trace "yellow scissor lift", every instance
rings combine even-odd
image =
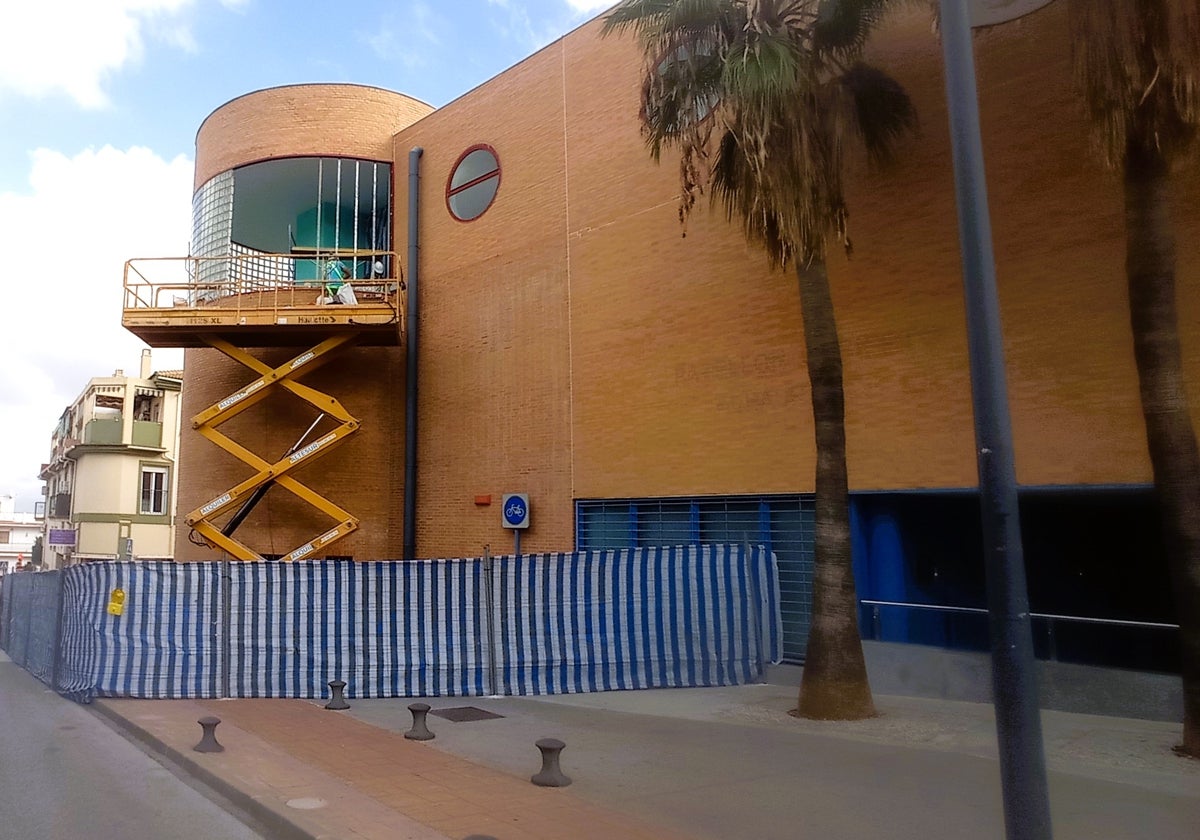
[[[274,482],[320,510],[338,523],[335,527],[296,548],[280,559],[285,561],[296,560],[308,556],[356,530],[359,519],[290,476],[290,472],[328,453],[359,429],[359,424],[334,397],[294,381],[297,377],[327,363],[339,351],[353,344],[357,336],[349,334],[331,338],[274,369],[222,339],[210,338],[209,345],[259,374],[258,378],[245,387],[217,402],[193,418],[192,427],[201,435],[257,471],[254,475],[188,514],[185,521],[198,535],[240,560],[259,560],[260,555],[216,526],[213,520],[243,502],[267,482]],[[273,393],[275,389],[284,389],[341,423],[336,428],[274,463],[269,463],[219,431],[220,425]]]
[[[331,518],[337,524],[281,557],[284,562],[311,556],[357,530],[359,519],[294,478],[290,473],[329,453],[359,430],[359,423],[336,398],[295,380],[331,361],[351,346],[399,344],[401,321],[400,281],[386,278],[352,282],[357,299],[353,306],[314,305],[311,294],[274,286],[266,290],[241,288],[222,294],[198,294],[195,282],[182,285],[151,281],[133,260],[126,265],[126,298],[122,324],[154,347],[212,347],[250,370],[258,378],[192,417],[192,429],[255,471],[253,475],[187,514],[184,522],[208,544],[241,561],[263,560],[260,554],[232,536],[233,527],[269,484],[278,484]],[[330,416],[338,426],[271,463],[220,432],[219,426],[282,389],[314,407],[321,418]],[[310,346],[274,369],[239,346]],[[242,509],[223,529],[214,521],[237,507]],[[200,274],[193,265],[190,276]]]

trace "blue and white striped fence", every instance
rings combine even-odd
[[[482,564],[469,560],[364,562],[258,563],[233,565],[230,647],[230,695],[240,697],[323,697],[330,679],[345,680],[347,697],[478,695],[487,693],[486,635],[482,597],[484,582]]]
[[[57,689],[84,702],[96,695],[151,698],[268,697],[324,697],[331,679],[345,680],[349,697],[546,694],[634,688],[739,684],[754,680],[782,653],[777,569],[774,557],[763,549],[738,546],[681,546],[661,548],[517,556],[479,560],[274,563],[95,563],[62,572],[62,621]],[[106,609],[115,589],[124,591],[124,608],[115,615]]]
[[[62,689],[74,696],[88,695],[157,698],[210,698],[222,696],[220,631],[222,622],[222,562],[176,564],[165,561],[89,563],[66,570],[63,633],[63,676],[71,682],[60,682]],[[121,614],[108,613],[109,597],[119,588],[125,596]]]
[[[62,572],[19,572],[0,577],[0,587],[4,588],[0,602],[0,640],[13,661],[44,682],[49,682],[53,674],[57,649],[60,591],[62,580]]]
[[[503,656],[499,671],[499,694],[549,694],[657,687],[730,685],[750,682],[761,675],[764,662],[780,659],[780,631],[776,569],[764,550],[727,546],[686,546],[497,558],[495,572],[499,605],[493,629]]]

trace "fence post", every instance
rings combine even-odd
[[[62,637],[64,617],[65,593],[65,570],[56,572],[58,585],[58,590],[55,629],[54,634],[54,651],[52,663],[50,688],[56,692],[59,690],[59,674],[62,658]]]
[[[762,613],[762,600],[758,558],[754,556],[747,535],[744,535],[744,542],[742,547],[745,569],[750,581],[751,619],[753,623],[753,635],[755,642],[755,660],[756,676],[761,679],[765,679],[765,650],[766,646],[765,629]]]
[[[494,577],[492,573],[493,564],[489,546],[485,545],[483,560],[485,606],[486,616],[485,639],[485,647],[488,660],[488,693],[492,695],[499,694],[497,682],[496,651],[496,643],[494,629],[494,614],[495,606]]]
[[[11,584],[7,582],[8,575],[0,576],[0,649],[8,650],[8,610],[11,599],[9,595],[8,590]]]
[[[231,562],[227,559],[222,562],[220,579],[221,591],[221,620],[218,631],[220,635],[219,642],[221,657],[220,697],[225,698],[230,697],[231,673],[231,633],[232,585]]]
[[[25,642],[21,667],[28,670],[29,660],[29,650],[32,634],[33,615],[35,611],[33,601],[34,595],[36,590],[35,577],[37,573],[31,573],[29,580],[31,585],[28,588],[30,593],[27,599]]]

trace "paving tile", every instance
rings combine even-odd
[[[247,748],[227,750],[205,765],[247,789],[257,785],[265,800],[278,806],[292,798],[314,797],[326,800],[326,808],[290,815],[295,823],[311,827],[314,836],[393,839],[403,836],[429,836],[431,830],[453,838],[480,832],[505,840],[580,840],[611,837],[623,840],[662,840],[664,835],[583,802],[562,791],[533,787],[527,780],[481,766],[344,715],[333,713],[307,701],[250,699],[227,701],[202,701],[169,707],[161,701],[125,701],[121,713],[147,728],[162,732],[176,741],[199,737],[198,727],[187,720],[213,713],[224,720],[217,736]],[[248,745],[263,742],[271,748],[255,752]],[[325,781],[314,782],[314,773]]]

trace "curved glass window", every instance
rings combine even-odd
[[[478,218],[490,207],[498,191],[501,173],[498,158],[494,149],[485,145],[477,145],[464,152],[452,169],[446,190],[447,207],[452,216],[461,221],[468,221]]]
[[[262,161],[220,174],[201,187],[193,197],[193,257],[232,258],[200,260],[197,269],[200,281],[213,286],[210,295],[280,284],[323,282],[331,264],[350,277],[390,276],[392,167],[388,163],[350,158],[300,157]],[[223,280],[233,284],[226,288],[214,285]]]

